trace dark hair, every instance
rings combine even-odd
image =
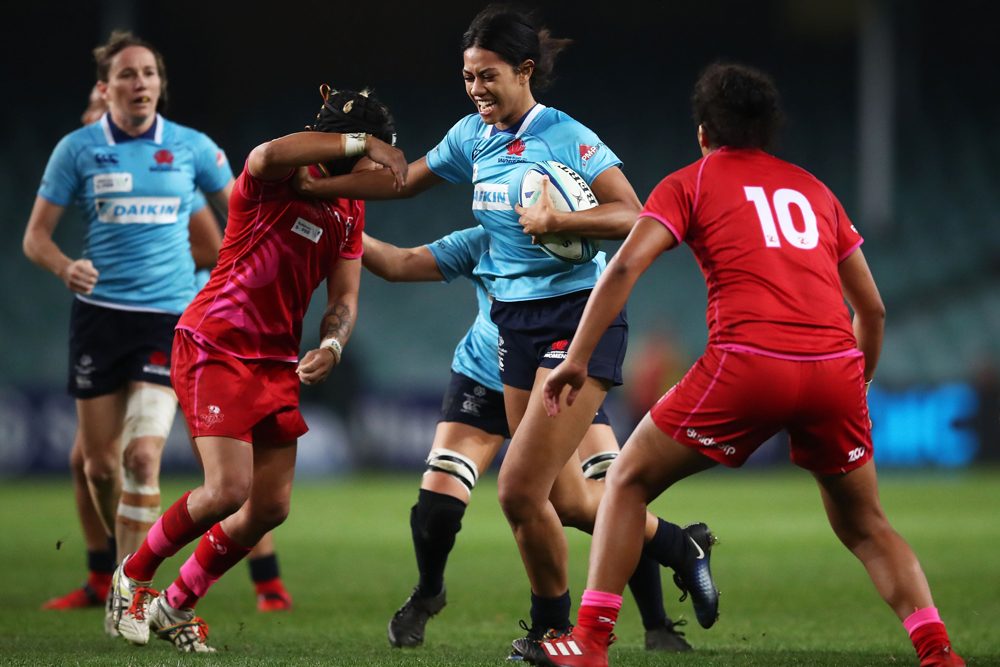
[[[96,76],[98,81],[107,83],[109,79],[110,68],[113,57],[125,49],[134,46],[144,47],[154,55],[160,80],[160,95],[157,106],[157,111],[163,111],[166,107],[168,98],[167,89],[167,76],[164,61],[161,53],[149,43],[130,32],[117,30],[112,32],[111,36],[106,44],[97,47],[92,51],[96,62]]]
[[[555,58],[573,40],[553,38],[549,30],[539,26],[531,15],[508,6],[493,4],[481,11],[473,20],[462,39],[462,50],[477,47],[496,53],[519,73],[523,63],[528,59],[535,63],[529,85],[534,90],[543,90],[552,84],[552,71]]]
[[[359,92],[347,90],[341,91],[333,90],[324,83],[319,90],[324,102],[313,125],[306,128],[311,131],[346,134],[351,133],[366,133],[394,146],[396,141],[396,136],[393,118],[386,107],[371,95],[370,91],[366,89]],[[357,156],[329,162],[323,165],[329,175],[342,175],[350,172],[363,156]]]
[[[719,147],[770,149],[774,144],[777,132],[784,119],[780,106],[778,92],[774,83],[768,75],[758,69],[744,65],[727,63],[715,63],[703,70],[695,86],[693,97],[694,119],[706,132],[710,146]]]

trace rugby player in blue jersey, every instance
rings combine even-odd
[[[566,537],[551,498],[583,483],[581,469],[572,458],[610,387],[622,383],[621,369],[627,342],[627,325],[624,310],[604,335],[588,368],[589,378],[573,406],[554,417],[546,415],[541,390],[547,375],[564,357],[590,293],[605,265],[603,252],[586,264],[574,265],[549,257],[532,240],[547,232],[566,231],[597,238],[620,239],[627,237],[642,207],[620,167],[621,161],[593,132],[560,111],[537,104],[532,93],[549,83],[553,61],[568,40],[556,40],[524,13],[492,5],[477,15],[462,39],[466,91],[478,110],[458,122],[431,152],[411,165],[406,186],[398,190],[387,171],[300,182],[305,193],[371,200],[409,198],[445,181],[473,184],[472,208],[475,216],[491,237],[490,247],[474,271],[493,298],[490,316],[499,329],[499,363],[508,423],[514,435],[499,475],[499,499],[516,539],[532,589],[530,638],[562,634],[570,627]],[[704,523],[682,528],[647,515],[646,553],[675,570],[675,582],[690,593],[703,626],[711,626],[717,616],[718,596],[711,576],[696,577],[699,563],[705,573],[713,538]],[[588,210],[566,213],[556,212],[545,195],[529,210],[517,205],[519,179],[533,162],[555,160],[573,168],[592,189],[600,205]]]
[[[166,120],[156,112],[166,100],[166,77],[162,58],[152,46],[128,32],[114,32],[108,43],[96,49],[98,88],[109,109],[98,122],[64,136],[50,158],[25,232],[24,251],[30,259],[59,276],[75,295],[71,316],[69,393],[77,399],[80,447],[87,484],[106,534],[116,534],[120,557],[135,550],[159,514],[160,501],[158,479],[160,456],[177,404],[170,385],[169,370],[174,325],[195,293],[195,265],[191,252],[188,226],[196,187],[203,191],[225,212],[233,178],[225,154],[205,135]],[[74,260],[66,256],[51,238],[67,204],[78,203],[87,224],[84,257]]]
[[[475,285],[479,310],[476,320],[456,348],[451,367],[451,377],[416,504],[411,510],[410,523],[420,580],[414,591],[388,623],[389,642],[396,647],[414,647],[423,644],[426,622],[446,605],[444,570],[480,472],[488,469],[506,438],[510,437],[499,374],[497,346],[498,332],[490,317],[490,299],[481,279],[473,271],[489,247],[490,237],[481,225],[455,232],[424,246],[403,249],[364,234],[363,267],[389,282],[449,282],[463,276]],[[645,644],[648,650],[687,651],[691,648],[675,624],[664,611],[658,562],[644,555],[629,583],[646,629]],[[598,411],[573,460],[580,463],[585,478],[602,480],[620,450],[603,408]],[[601,487],[583,483],[576,489],[566,488],[552,501],[563,524],[591,531],[588,518],[601,499]]]

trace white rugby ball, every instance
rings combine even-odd
[[[570,167],[555,161],[546,161],[533,164],[522,176],[519,188],[519,203],[526,208],[536,203],[541,194],[542,178],[548,176],[550,200],[557,211],[570,212],[589,209],[598,206],[598,201],[584,179]],[[566,232],[542,234],[537,240],[540,248],[549,255],[557,259],[573,264],[584,264],[592,260],[598,253],[601,243],[599,239],[588,238]]]

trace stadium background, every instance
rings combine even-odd
[[[720,57],[746,61],[774,74],[789,120],[777,154],[812,171],[835,191],[867,240],[864,248],[888,310],[884,353],[871,399],[879,464],[949,468],[1000,458],[1000,205],[997,185],[1000,174],[1000,91],[994,81],[1000,54],[986,2],[739,1],[705,0],[699,2],[621,3],[612,10],[603,2],[533,3],[556,35],[576,40],[557,65],[557,84],[538,100],[566,111],[596,131],[624,159],[626,174],[643,200],[660,177],[698,158],[688,100],[699,68]],[[8,476],[65,470],[76,417],[64,388],[70,292],[23,257],[20,240],[47,157],[59,138],[76,127],[94,77],[91,50],[113,27],[130,26],[163,50],[169,72],[169,118],[204,131],[226,150],[237,171],[253,145],[303,127],[316,114],[318,84],[373,88],[396,116],[400,146],[412,161],[431,148],[454,122],[472,110],[460,80],[459,39],[479,3],[381,3],[377,12],[366,3],[153,2],[5,3],[0,10],[3,101],[0,115],[0,414],[0,472]],[[324,387],[303,392],[312,431],[302,444],[302,471],[322,475],[364,467],[417,467],[428,448],[454,347],[475,316],[471,285],[390,285],[364,275],[358,324],[342,365]],[[703,281],[686,247],[663,257],[641,281],[629,305],[632,332],[626,388],[609,399],[622,436],[646,400],[667,388],[701,352],[706,340]],[[466,188],[445,185],[412,202],[370,204],[367,231],[402,246],[421,244],[473,223]],[[84,229],[71,209],[58,227],[55,239],[72,256],[78,255]],[[166,470],[190,469],[192,461],[179,423],[166,452]],[[779,438],[754,461],[761,465],[785,460]],[[312,308],[304,344],[314,343],[320,309]]]

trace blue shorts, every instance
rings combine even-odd
[[[555,368],[566,356],[566,351],[578,326],[591,291],[585,290],[554,298],[515,302],[493,301],[490,318],[499,328],[499,356],[501,381],[504,385],[527,390],[533,389],[537,368]],[[624,307],[599,341],[588,365],[588,376],[606,380],[616,386],[622,384],[622,367],[628,343],[628,326]]]
[[[439,422],[455,422],[472,426],[492,435],[499,435],[505,438],[511,437],[507,420],[502,392],[495,391],[460,373],[452,371],[450,383],[443,402]],[[593,423],[611,425],[607,415],[601,406],[596,414]]]

